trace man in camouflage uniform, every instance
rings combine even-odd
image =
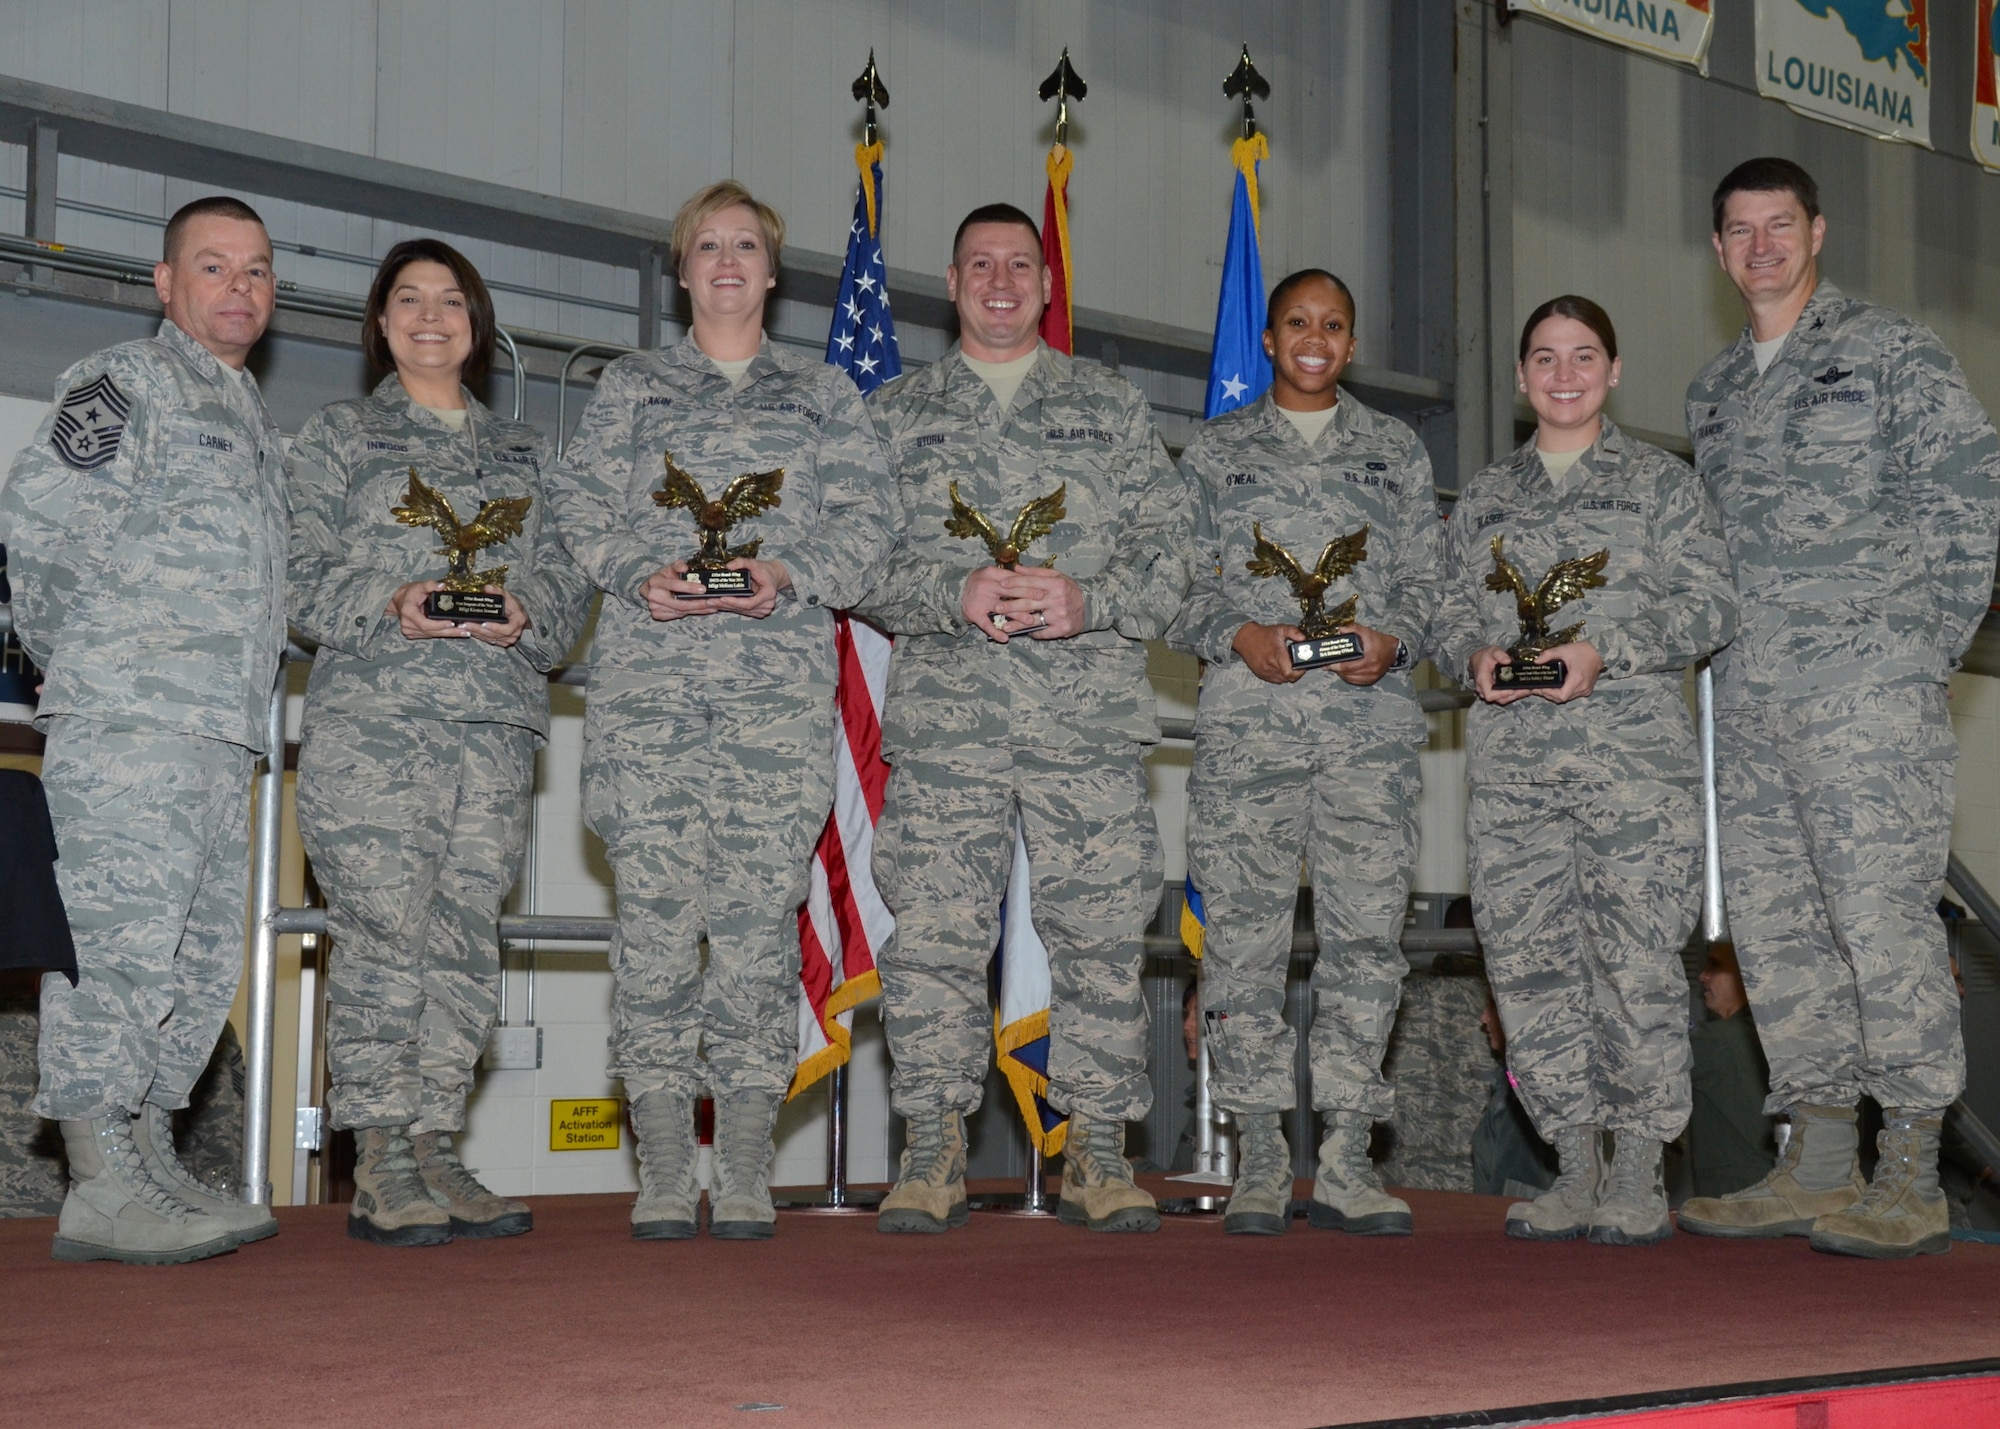
[[[1725,177],[1714,196],[1715,253],[1744,300],[1750,324],[1689,386],[1687,416],[1699,468],[1725,518],[1742,602],[1741,634],[1716,660],[1716,734],[1723,866],[1732,934],[1772,1077],[1766,1111],[1790,1113],[1793,1133],[1770,1175],[1735,1195],[1689,1201],[1679,1215],[1685,1229],[1730,1236],[1808,1235],[1821,1250],[1882,1257],[1947,1250],[1949,1220],[1935,1176],[1940,1117],[1964,1086],[1964,1052],[1944,933],[1935,913],[1947,862],[1956,753],[1944,687],[1988,608],[2000,524],[2000,441],[1954,359],[1932,332],[1889,310],[1848,298],[1817,275],[1825,228],[1812,178],[1789,160],[1752,159]],[[1884,1108],[1878,1172],[1865,1192],[1858,1173],[1856,1103],[1865,1094]]]
[[[31,1109],[38,1078],[37,1051],[39,1020],[31,995],[38,978],[9,972],[0,976],[0,1217],[53,1216],[60,1211],[66,1185],[60,1147],[48,1124]]]
[[[43,979],[39,1114],[61,1121],[72,1181],[54,1244],[57,1258],[172,1263],[220,1253],[277,1229],[267,1209],[215,1198],[175,1160],[169,1121],[206,1065],[242,974],[249,783],[284,637],[285,459],[279,436],[243,363],[266,326],[276,297],[268,236],[253,210],[230,198],[188,204],[169,223],[155,283],[166,314],[158,335],[95,353],[61,375],[53,408],[0,490],[0,537],[8,545],[19,635],[47,679],[36,722],[48,735],[42,774],[60,851],[58,879],[76,943],[80,980]]]
[[[1296,1101],[1291,1032],[1283,1020],[1284,988],[1302,862],[1311,880],[1318,945],[1310,1042],[1313,1100],[1325,1123],[1308,1224],[1360,1234],[1409,1234],[1409,1205],[1385,1192],[1367,1151],[1374,1123],[1392,1116],[1394,1094],[1381,1066],[1408,966],[1399,944],[1416,850],[1421,751],[1428,733],[1410,679],[1438,598],[1438,515],[1428,456],[1410,428],[1340,391],[1337,381],[1353,351],[1354,299],[1337,277],[1307,269],[1280,282],[1271,294],[1263,343],[1274,364],[1273,388],[1257,401],[1208,422],[1181,460],[1201,499],[1193,589],[1169,639],[1206,661],[1189,798],[1188,869],[1206,904],[1203,1007],[1215,1072],[1214,1099],[1238,1124],[1240,1165],[1224,1223],[1230,1233],[1280,1233],[1288,1226],[1293,1170],[1280,1119]],[[1330,541],[1366,536],[1357,562],[1321,595],[1327,609],[1358,601],[1345,629],[1363,642],[1358,658],[1320,668],[1296,668],[1283,641],[1300,639],[1301,606],[1290,579],[1257,576],[1262,535],[1310,573]]]
[[[1146,400],[1123,378],[1040,344],[1036,332],[1051,286],[1034,223],[1009,205],[978,208],[960,227],[946,281],[961,320],[962,341],[933,366],[880,387],[869,400],[903,499],[904,541],[861,609],[898,636],[884,714],[884,755],[894,765],[874,854],[876,880],[899,925],[879,960],[894,1070],[891,1103],[911,1124],[900,1176],[877,1222],[886,1231],[940,1231],[966,1217],[964,1115],[978,1106],[993,1039],[987,984],[1019,818],[1032,867],[1033,919],[1050,955],[1050,1103],[1067,1114],[1062,1218],[1103,1230],[1155,1230],[1159,1215],[1123,1157],[1124,1125],[1150,1107],[1140,982],[1144,928],[1157,907],[1162,858],[1140,753],[1158,737],[1143,640],[1163,634],[1186,589],[1192,501],[1152,426]],[[951,536],[952,487],[1004,533],[1025,505],[1063,490],[1065,516],[1009,571],[982,542]]]

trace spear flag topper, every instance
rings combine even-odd
[[[1252,98],[1267,99],[1271,92],[1269,84],[1262,76],[1252,62],[1246,43],[1243,47],[1238,63],[1222,84],[1225,97],[1242,99],[1242,138],[1249,139],[1256,135],[1257,125],[1252,105]]]
[[[1087,97],[1087,84],[1072,66],[1066,46],[1057,66],[1041,84],[1038,91],[1040,99],[1045,102],[1052,98],[1058,99],[1055,143],[1066,144],[1069,115],[1068,104],[1071,99],[1081,100]]]
[[[873,145],[877,138],[877,109],[887,109],[890,103],[890,95],[880,78],[874,53],[871,47],[866,67],[853,83],[851,91],[853,99],[864,104],[864,145]]]

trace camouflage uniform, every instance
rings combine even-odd
[[[1140,753],[1159,736],[1143,641],[1163,634],[1185,591],[1191,526],[1190,495],[1155,434],[1144,397],[1115,373],[1044,346],[1006,412],[953,348],[939,363],[879,388],[868,401],[895,470],[905,521],[904,541],[862,610],[897,635],[884,716],[884,755],[894,766],[876,842],[874,876],[899,925],[880,957],[895,1109],[906,1115],[976,1109],[993,1042],[986,970],[996,947],[1017,811],[1030,855],[1033,919],[1049,953],[1051,979],[1050,1104],[1110,1122],[1139,1118],[1150,1105],[1140,984],[1144,928],[1157,909],[1162,858]],[[1082,632],[1066,639],[993,641],[963,618],[959,599],[968,576],[993,562],[985,545],[946,534],[952,480],[965,501],[1005,528],[1022,506],[1066,483],[1066,517],[1028,551],[1027,564],[1053,564],[1078,582],[1086,598]]]
[[[1312,975],[1316,1008],[1309,1040],[1315,1106],[1388,1119],[1394,1095],[1380,1068],[1408,965],[1399,946],[1418,834],[1419,755],[1428,734],[1408,673],[1423,645],[1439,590],[1436,500],[1427,456],[1410,428],[1346,395],[1311,448],[1269,397],[1205,424],[1181,461],[1201,497],[1193,587],[1168,639],[1207,662],[1199,701],[1188,829],[1189,874],[1205,900],[1207,924],[1203,993],[1218,1105],[1235,1112],[1279,1112],[1295,1102],[1290,1033],[1283,1020],[1284,988],[1302,857],[1311,877],[1319,953]],[[1327,541],[1369,527],[1365,560],[1325,595],[1327,606],[1358,594],[1357,621],[1403,643],[1404,656],[1373,686],[1352,687],[1324,668],[1288,685],[1265,683],[1233,652],[1232,641],[1244,623],[1296,624],[1300,609],[1285,579],[1250,576],[1255,524],[1310,570]]]
[[[688,337],[671,349],[625,356],[606,369],[549,489],[566,545],[606,594],[593,648],[582,787],[585,817],[605,842],[618,890],[612,1068],[634,1100],[651,1092],[783,1095],[794,1070],[798,963],[796,911],[806,894],[810,852],[832,802],[835,659],[830,613],[854,602],[889,555],[897,530],[894,500],[874,430],[846,373],[765,343],[736,389]],[[693,514],[655,504],[667,453],[714,498],[737,474],[783,467],[781,505],[734,528],[731,543],[762,539],[761,557],[783,562],[794,584],[763,621],[725,613],[654,622],[637,591],[653,573],[697,548]],[[708,937],[706,969],[697,944]]]
[[[1470,971],[1418,973],[1407,978],[1383,1062],[1383,1074],[1395,1091],[1393,1123],[1387,1151],[1378,1165],[1387,1184],[1429,1190],[1472,1191],[1472,1140],[1488,1104],[1495,1061],[1479,1020],[1487,995],[1484,977]]]
[[[30,1109],[37,1082],[37,1048],[39,1021],[33,1003],[0,999],[0,1217],[54,1216],[59,1212],[68,1184],[60,1141],[53,1128]]]
[[[56,403],[0,491],[0,537],[8,544],[17,631],[48,679],[36,722],[48,735],[42,775],[60,850],[58,880],[76,943],[81,983],[45,978],[42,994],[42,1085],[35,1110],[53,1119],[85,1120],[150,1102],[178,1110],[206,1064],[241,977],[248,864],[248,783],[284,639],[285,455],[251,376],[238,377],[168,320],[156,335],[86,357],[59,378]]]
[[[496,921],[525,849],[535,753],[548,729],[547,673],[575,641],[587,606],[589,584],[560,544],[541,484],[553,454],[532,427],[498,418],[468,395],[468,427],[458,432],[413,402],[393,373],[368,398],[332,404],[307,421],[293,448],[291,623],[320,646],[305,699],[297,799],[300,833],[327,901],[332,946],[326,1023],[334,1126],[410,1126],[417,1132],[460,1130],[474,1069],[496,1014],[500,971]],[[479,566],[506,565],[505,587],[521,602],[532,623],[505,651],[471,638],[407,640],[387,606],[399,585],[444,574],[436,531],[400,525],[389,512],[403,501],[412,467],[467,522],[488,499],[530,497],[522,533],[478,554]]]
[[[1687,415],[1699,469],[1725,520],[1743,606],[1742,633],[1715,661],[1722,864],[1732,931],[1772,1078],[1767,1112],[1803,1105],[1851,1106],[1865,1093],[1887,1106],[1937,1113],[1964,1088],[1964,1053],[1943,928],[1935,913],[1948,856],[1956,750],[1943,687],[1988,609],[2000,523],[2000,441],[1954,359],[1930,331],[1821,282],[1768,370],[1758,376],[1748,330],[1690,384]]]
[[[1434,636],[1440,665],[1468,684],[1475,651],[1515,643],[1521,634],[1514,594],[1486,588],[1492,538],[1504,536],[1506,557],[1533,583],[1555,562],[1609,549],[1604,585],[1559,609],[1553,624],[1585,623],[1581,637],[1602,655],[1604,666],[1592,695],[1560,705],[1532,696],[1504,706],[1475,703],[1468,720],[1470,863],[1475,915],[1519,1093],[1543,1138],[1579,1127],[1609,1128],[1661,1143],[1677,1137],[1689,1113],[1686,974],[1680,956],[1698,911],[1701,838],[1698,811],[1699,763],[1682,688],[1682,670],[1731,638],[1736,606],[1719,520],[1702,486],[1682,462],[1621,432],[1609,420],[1557,490],[1530,441],[1468,482],[1447,529],[1449,581]]]

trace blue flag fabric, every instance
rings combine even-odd
[[[826,361],[849,372],[864,395],[902,372],[886,281],[886,269],[879,232],[883,185],[878,145],[864,167],[826,351]]]
[[[1204,416],[1212,418],[1257,400],[1272,382],[1272,369],[1262,344],[1265,304],[1255,199],[1253,195],[1258,159],[1245,152],[1238,152],[1229,230],[1215,328]],[[1238,151],[1248,147],[1239,139]]]

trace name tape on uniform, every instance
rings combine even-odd
[[[550,1118],[550,1151],[574,1151],[614,1150],[620,1148],[625,1104],[620,1098],[552,1100]]]

